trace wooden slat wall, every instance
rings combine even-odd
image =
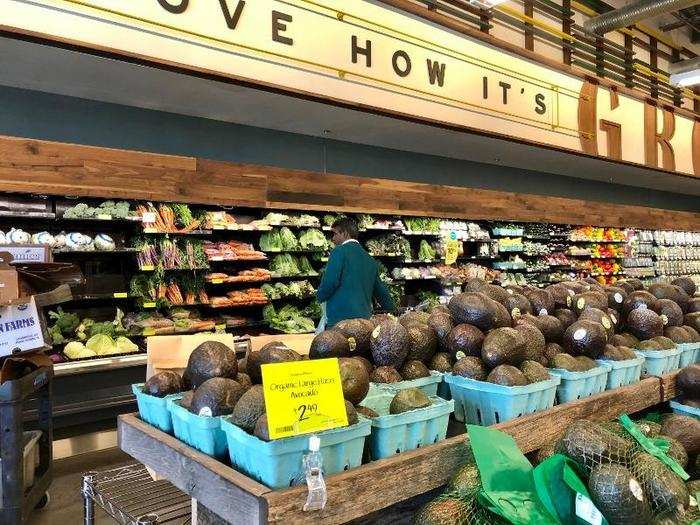
[[[548,196],[367,178],[214,161],[182,156],[175,156],[0,136],[0,191],[184,202],[221,205],[418,215],[472,219],[495,219],[658,229],[700,230],[700,213],[676,211],[639,206],[623,205]]]

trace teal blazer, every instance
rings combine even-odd
[[[376,298],[382,308],[390,311],[394,309],[393,301],[386,286],[379,278],[378,264],[362,247],[358,242],[348,242],[334,248],[330,255],[329,260],[317,291],[318,302],[326,302],[327,326],[330,328],[342,320],[356,318],[369,318],[373,311],[373,299]]]

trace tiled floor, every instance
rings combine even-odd
[[[133,458],[116,449],[111,449],[102,452],[85,454],[68,459],[56,461],[54,465],[54,480],[49,490],[50,498],[50,504],[44,509],[35,511],[29,521],[29,525],[78,525],[83,523],[83,513],[82,498],[80,493],[81,475],[84,471],[106,469],[124,464],[133,462]],[[96,524],[101,525],[113,525],[115,522],[105,514],[98,510]]]

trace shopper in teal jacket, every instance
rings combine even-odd
[[[318,301],[326,303],[327,328],[330,328],[342,320],[356,318],[369,318],[373,312],[373,299],[376,299],[384,310],[393,311],[394,305],[386,285],[380,280],[377,262],[364,250],[357,240],[358,232],[356,224],[350,218],[341,218],[333,225],[333,241],[336,246],[332,251],[317,292]]]

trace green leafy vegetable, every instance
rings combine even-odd
[[[328,248],[328,241],[322,231],[315,229],[309,229],[302,232],[299,238],[299,243],[302,249],[307,250],[324,250]]]
[[[289,254],[281,254],[274,257],[270,263],[270,269],[273,273],[284,276],[288,276],[299,275],[301,272],[294,257]]]
[[[437,253],[435,249],[424,239],[421,241],[419,246],[418,259],[423,260],[430,261],[435,258]]]
[[[298,240],[290,229],[286,227],[282,227],[279,231],[281,241],[282,249],[287,251],[298,250],[299,248],[299,242]]]
[[[267,252],[277,252],[283,250],[282,240],[280,236],[280,232],[277,228],[272,230],[261,235],[260,240],[260,249]]]

